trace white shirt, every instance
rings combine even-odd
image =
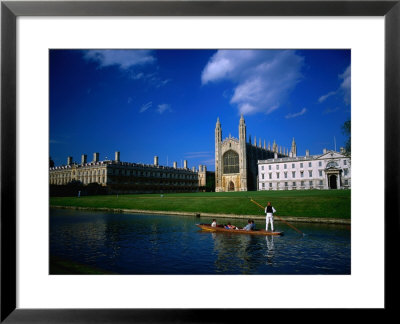
[[[213,222],[211,225],[212,227],[216,227],[217,226],[216,222]]]

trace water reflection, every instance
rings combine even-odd
[[[266,258],[266,263],[270,265],[274,264],[273,263],[274,253],[275,255],[274,248],[274,236],[270,235],[272,236],[267,236],[265,237],[267,246],[267,251],[265,256]]]
[[[215,233],[201,231],[194,225],[200,221],[194,217],[186,217],[159,215],[137,215],[79,211],[55,210],[51,209],[50,220],[50,255],[93,266],[116,273],[131,274],[337,274],[350,274],[350,231],[346,227],[309,224],[301,225],[302,230],[308,235],[300,238],[297,233],[282,225],[280,229],[286,233],[283,237],[249,235],[245,234]]]
[[[215,266],[218,272],[225,273],[236,273],[238,272],[243,274],[252,273],[260,266],[264,263],[262,255],[264,250],[262,237],[242,234],[216,233],[212,233],[212,237],[214,242],[214,250],[216,254]]]

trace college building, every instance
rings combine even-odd
[[[177,162],[173,162],[173,167],[159,165],[157,156],[154,156],[154,164],[147,164],[124,162],[120,161],[120,152],[115,152],[115,159],[99,161],[99,153],[93,153],[93,161],[87,162],[87,155],[82,155],[80,163],[74,162],[71,156],[67,158],[67,164],[62,166],[52,167],[49,171],[49,181],[50,185],[65,185],[73,181],[78,181],[85,185],[92,183],[96,183],[107,188],[108,193],[141,193],[196,192],[200,190],[205,190],[207,180],[214,175],[207,171],[205,165],[199,165],[198,170],[194,166],[189,170],[186,159],[182,168],[177,168]]]
[[[240,191],[257,190],[257,161],[274,157],[274,153],[278,158],[283,158],[289,156],[289,150],[277,145],[274,140],[272,147],[269,142],[267,148],[265,140],[262,147],[262,142],[260,138],[258,144],[255,136],[253,144],[250,135],[248,142],[247,139],[245,121],[242,114],[239,123],[239,138],[235,138],[230,135],[222,141],[222,126],[218,117],[215,129],[215,191],[219,192],[234,191]]]
[[[340,152],[330,151],[325,149],[321,155],[309,155],[308,149],[305,156],[297,156],[295,152],[288,157],[279,157],[275,155],[272,159],[258,160],[258,190],[287,190],[310,189],[351,189],[351,157],[347,155],[342,147]]]

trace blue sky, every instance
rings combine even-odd
[[[73,156],[74,161],[80,162],[81,154],[87,154],[90,162],[94,152],[100,152],[100,160],[113,159],[115,151],[121,151],[121,161],[152,164],[154,155],[159,156],[159,164],[171,166],[175,160],[180,167],[186,159],[190,168],[202,164],[206,165],[208,170],[214,170],[214,131],[217,118],[220,118],[223,138],[230,136],[238,137],[239,118],[243,113],[247,127],[247,137],[272,143],[275,139],[278,145],[290,149],[292,138],[296,140],[298,155],[304,155],[307,148],[311,154],[321,154],[323,148],[334,149],[334,137],[337,150],[344,145],[346,139],[341,130],[343,123],[350,118],[351,55],[349,50],[50,50],[50,154],[56,165],[66,164],[67,156]]]

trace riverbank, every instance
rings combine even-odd
[[[264,209],[258,205],[264,206],[270,201],[275,208],[278,216],[288,221],[315,222],[350,224],[351,216],[351,190],[283,190],[278,191],[233,192],[183,193],[153,194],[136,194],[71,197],[50,197],[50,206],[61,207],[81,208],[95,210],[148,214],[188,215],[209,218],[245,218],[264,219]]]
[[[195,217],[211,219],[212,218],[247,219],[251,218],[257,220],[265,220],[265,216],[245,215],[227,214],[205,213],[201,213],[169,211],[153,211],[147,210],[125,209],[114,208],[94,207],[65,206],[51,206],[51,208],[68,209],[80,210],[103,211],[118,213],[150,214],[155,215],[193,216]],[[328,218],[305,217],[285,216],[278,216],[280,217],[275,217],[274,221],[280,222],[280,218],[285,221],[290,222],[318,223],[333,224],[348,225],[352,224],[350,219]]]

